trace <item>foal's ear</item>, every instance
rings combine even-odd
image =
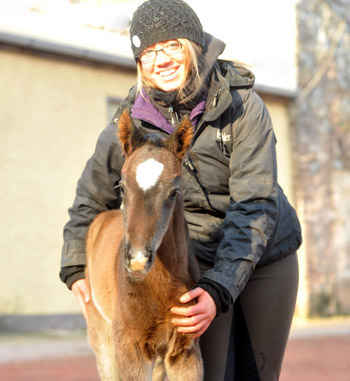
[[[144,141],[142,134],[137,130],[130,116],[130,112],[128,109],[124,109],[119,119],[118,126],[119,131],[118,132],[119,139],[121,143],[123,150],[124,155],[129,156],[137,147],[141,145]]]
[[[178,159],[182,160],[186,152],[191,144],[193,133],[193,125],[187,115],[181,121],[176,130],[170,137],[168,141],[168,148],[175,153]]]

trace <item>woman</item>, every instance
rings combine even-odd
[[[185,212],[192,246],[203,274],[196,287],[181,298],[183,304],[196,297],[198,301],[195,306],[171,309],[179,317],[172,320],[181,332],[192,332],[201,337],[206,380],[278,380],[295,305],[298,280],[298,268],[296,252],[301,243],[301,233],[297,217],[278,184],[276,177],[275,137],[267,109],[253,89],[254,79],[252,73],[240,66],[217,59],[225,47],[224,43],[204,32],[197,16],[183,0],[147,0],[134,13],[130,28],[131,46],[137,63],[138,81],[118,110],[113,121],[101,134],[94,154],[87,164],[78,185],[75,201],[69,211],[70,219],[65,226],[61,278],[73,292],[81,306],[83,314],[90,297],[84,277],[85,251],[85,238],[89,223],[99,213],[105,210],[120,207],[120,197],[116,191],[123,159],[116,132],[118,118],[124,108],[129,108],[135,124],[142,133],[170,134],[179,120],[188,114],[195,128],[191,150],[184,162],[183,193]]]

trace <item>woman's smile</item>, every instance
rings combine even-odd
[[[160,71],[159,71],[158,75],[162,76],[161,77],[169,80],[174,78],[174,77],[177,73],[178,67],[172,68],[166,70]]]

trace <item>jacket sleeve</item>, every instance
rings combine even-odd
[[[233,125],[234,141],[230,161],[230,177],[229,181],[230,195],[230,201],[223,224],[223,237],[218,247],[213,268],[204,273],[203,277],[216,282],[225,287],[230,292],[233,302],[241,292],[262,255],[269,239],[273,235],[277,213],[277,199],[278,195],[275,145],[276,141],[269,114],[263,102],[253,90],[249,90],[247,97],[243,103],[240,117]]]
[[[78,182],[75,199],[73,205],[68,211],[70,217],[64,228],[64,243],[62,251],[61,270],[61,279],[67,283],[64,273],[78,272],[71,267],[80,268],[86,263],[85,240],[89,224],[94,218],[98,214],[109,209],[120,207],[120,198],[115,188],[120,179],[120,173],[123,160],[121,149],[117,135],[117,129],[115,124],[111,123],[101,134],[97,142],[95,150],[92,156],[88,161],[82,174]]]

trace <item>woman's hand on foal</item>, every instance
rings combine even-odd
[[[198,287],[181,296],[180,301],[182,303],[187,303],[198,297],[197,304],[187,307],[173,307],[171,310],[172,314],[180,315],[172,319],[172,323],[178,327],[178,331],[184,333],[195,333],[194,338],[201,336],[207,329],[215,317],[216,315],[216,305],[213,299],[208,292],[201,288]]]
[[[86,305],[90,300],[91,299],[89,286],[88,285],[86,279],[80,279],[73,283],[73,284],[71,288],[73,293],[79,304],[84,317],[87,322],[87,310]]]

